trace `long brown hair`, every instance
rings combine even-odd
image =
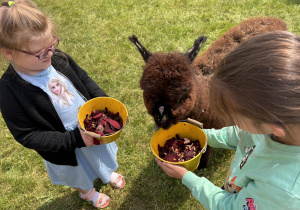
[[[263,34],[241,44],[224,58],[220,63],[211,81],[210,101],[213,112],[228,125],[233,124],[233,115],[238,114],[251,119],[258,125],[261,123],[268,123],[277,125],[285,129],[287,124],[300,124],[300,38],[298,35],[284,31],[276,31]]]
[[[9,5],[7,0],[2,2],[0,8],[0,47],[3,48],[14,49],[18,49],[27,48],[29,43],[40,39],[45,38],[53,39],[52,35],[55,35],[55,28],[50,18],[45,15],[32,1],[28,0],[16,0],[13,4]]]

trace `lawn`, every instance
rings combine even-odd
[[[119,146],[118,156],[119,170],[125,177],[127,183],[125,189],[117,190],[108,185],[103,185],[100,179],[95,181],[95,188],[109,195],[112,200],[110,206],[106,209],[157,209],[161,210],[176,209],[204,209],[201,205],[179,181],[169,177],[157,166],[150,148],[150,139],[154,132],[152,119],[146,112],[139,83],[142,73],[144,62],[136,48],[127,37],[135,33],[149,51],[162,51],[167,52],[175,50],[183,52],[190,48],[197,37],[204,34],[208,39],[200,53],[206,49],[223,33],[243,20],[255,16],[270,16],[280,18],[286,22],[289,31],[300,34],[300,5],[299,0],[157,0],[150,1],[140,0],[103,0],[99,1],[55,0],[48,1],[36,0],[36,4],[52,18],[57,26],[58,34],[61,40],[59,48],[72,56],[75,60],[105,91],[108,95],[121,101],[126,105],[129,113],[129,123],[115,143]],[[95,209],[80,199],[77,192],[69,187],[52,185],[46,171],[42,158],[35,152],[25,148],[15,141],[6,126],[4,120],[0,116],[0,181],[1,185],[0,194],[0,209],[60,209]],[[194,171],[197,175],[206,177],[218,186],[222,186],[233,152],[220,149],[214,149],[207,169]],[[0,66],[1,76],[5,70],[8,62],[2,58]]]

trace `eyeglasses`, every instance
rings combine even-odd
[[[44,49],[36,53],[32,53],[25,51],[16,49],[17,51],[22,52],[27,54],[32,55],[36,57],[40,60],[41,60],[46,57],[49,51],[54,51],[57,47],[59,44],[59,40],[60,40],[59,38],[54,36],[55,39],[56,37],[56,39],[50,46],[50,47]]]

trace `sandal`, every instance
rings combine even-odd
[[[117,178],[112,182],[109,183],[115,188],[118,189],[122,189],[125,185],[125,181],[124,177],[120,174],[118,174]],[[120,187],[117,185],[121,179],[122,181],[122,183]]]
[[[93,206],[97,208],[101,208],[101,209],[106,207],[108,206],[110,202],[110,198],[106,195],[102,193],[99,193],[99,195],[98,199],[96,203],[93,203]],[[95,191],[96,193],[95,188],[91,189],[93,190],[86,196],[84,198],[82,193],[79,194],[80,197],[86,201],[92,201],[91,198],[94,195]],[[102,205],[102,203],[104,200],[105,202]]]

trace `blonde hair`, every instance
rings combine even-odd
[[[46,38],[53,39],[53,36],[56,34],[54,25],[50,18],[37,7],[32,1],[28,0],[17,0],[10,6],[8,5],[8,1],[2,1],[0,8],[0,48],[17,49],[28,48],[28,44],[35,41]]]

